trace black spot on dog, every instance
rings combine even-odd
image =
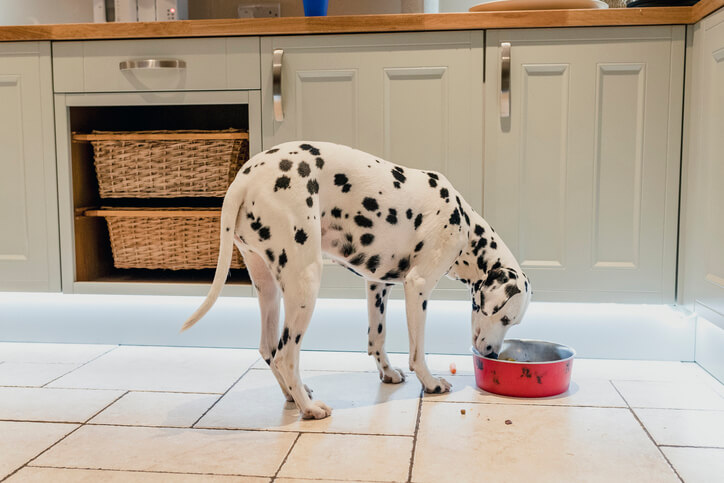
[[[480,270],[484,273],[488,272],[487,271],[487,263],[484,259],[483,255],[480,255],[477,259],[477,265]]]
[[[308,177],[311,171],[310,167],[308,163],[304,161],[301,161],[298,166],[297,170],[298,172],[301,177]]]
[[[459,225],[460,223],[460,215],[458,209],[459,208],[455,208],[449,219],[449,223],[453,225]]]
[[[441,188],[440,191],[440,195],[442,199],[448,199],[449,197],[449,191],[445,188]]]
[[[260,229],[258,233],[261,240],[268,240],[270,237],[270,228],[266,226]]]
[[[355,223],[359,226],[364,228],[368,228],[373,226],[373,221],[368,218],[362,215],[356,215],[354,218]]]
[[[360,241],[363,246],[367,246],[371,244],[374,240],[374,235],[370,233],[365,233],[360,237]]]
[[[302,150],[309,151],[311,155],[316,156],[318,156],[320,153],[319,149],[316,148],[309,144],[304,143],[306,144],[302,144],[299,146]]]
[[[349,263],[355,266],[361,265],[365,260],[366,256],[364,253],[360,253],[350,260]]]
[[[280,150],[277,148],[273,148],[269,150],[264,154],[272,154]]]
[[[321,157],[317,157],[315,160],[315,165],[316,163],[317,168],[322,169],[324,165],[324,161]]]
[[[421,213],[417,215],[414,221],[414,226],[415,230],[420,226],[423,217]]]
[[[496,249],[497,247],[497,243],[495,241],[491,241],[490,245],[491,249]]]
[[[484,228],[481,226],[476,224],[474,229],[474,233],[478,236],[481,236],[484,232]]]
[[[425,310],[426,310],[427,304],[427,300],[424,300],[422,303],[422,309]]]
[[[439,176],[436,173],[432,172],[427,172],[427,175],[431,178],[437,180],[439,180]]]
[[[262,226],[261,222],[258,220],[254,220],[250,225],[250,226],[254,231],[258,231]]]
[[[246,167],[243,171],[243,174],[249,174],[249,173],[251,170],[251,166]]]
[[[334,175],[334,184],[338,186],[343,186],[348,183],[348,179],[346,175],[341,173],[339,173]]]
[[[506,286],[505,291],[506,294],[509,298],[519,293],[520,293],[520,291],[516,284],[510,284]]]
[[[501,319],[501,322],[503,326],[505,326],[509,325],[510,321],[510,320],[507,316],[503,316]]]
[[[377,202],[374,198],[369,197],[365,197],[362,203],[362,204],[366,210],[370,211],[374,211],[378,210],[379,206]]]
[[[371,272],[374,273],[378,267],[379,265],[380,259],[379,255],[374,255],[368,259],[366,264],[366,268]]]
[[[293,164],[290,160],[286,159],[284,159],[280,161],[279,166],[280,170],[285,171],[285,172],[290,170]]]
[[[406,176],[402,173],[404,173],[401,167],[395,167],[391,172],[396,181],[401,184],[405,182],[406,180]],[[398,187],[400,186],[395,186]]]
[[[391,270],[381,277],[381,280],[394,280],[399,278],[400,276],[399,272],[395,271],[396,270]]]
[[[356,248],[353,243],[347,242],[342,247],[342,253],[344,257],[348,257],[352,255],[352,254],[356,252]]]
[[[275,256],[272,250],[267,248],[265,252],[268,258],[271,262],[274,262],[275,258]]]
[[[407,219],[412,219],[413,213],[411,209],[409,209],[406,211],[406,215]]]
[[[347,183],[342,188],[342,192],[345,193],[349,192],[351,188],[351,184]]]
[[[283,338],[283,343],[285,346],[290,337],[289,333],[289,329],[290,328],[286,327],[284,329],[282,340]]]
[[[369,287],[370,290],[372,291],[376,290],[377,286],[376,284],[371,284]]]
[[[313,198],[311,197],[307,197],[306,199],[306,203],[310,209],[313,205]]]
[[[295,339],[295,343],[298,344],[299,344],[301,336],[301,334],[297,334],[296,338]]]
[[[428,182],[430,186],[430,187],[435,188],[437,185],[437,181],[434,179],[429,177]]]
[[[303,229],[298,229],[295,234],[295,241],[301,245],[303,245],[306,241],[308,237],[306,233]]]
[[[336,218],[341,218],[342,214],[341,210],[338,208],[336,207],[331,210],[331,212],[332,216]]]
[[[288,189],[290,185],[290,178],[285,175],[278,177],[275,183],[274,190],[275,192],[281,189]]]
[[[388,208],[388,214],[386,218],[386,221],[391,224],[396,224],[397,222],[397,214],[396,209],[392,208]]]
[[[424,242],[422,241],[421,241],[415,246],[414,250],[415,252],[419,252],[422,248],[424,246]]]
[[[405,271],[409,268],[410,262],[409,256],[399,260],[398,265],[398,269],[401,273]]]
[[[434,390],[434,391],[432,392],[436,394],[441,393],[441,386],[437,385]]]
[[[378,326],[378,333],[381,333],[383,329],[383,326],[381,322]]]
[[[501,266],[501,265],[499,258],[491,268],[491,270],[494,270],[500,268]]]
[[[310,179],[307,184],[307,189],[310,195],[313,195],[319,192],[319,185],[316,179]]]

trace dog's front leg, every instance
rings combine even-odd
[[[368,314],[369,323],[368,332],[368,354],[374,357],[378,368],[380,379],[386,383],[399,383],[405,380],[404,370],[398,369],[391,366],[386,352],[384,347],[386,330],[386,314],[387,302],[391,284],[367,281],[367,288]]]
[[[410,370],[414,371],[422,384],[425,392],[432,393],[449,392],[452,384],[442,378],[433,377],[425,361],[424,340],[425,323],[428,299],[437,281],[426,279],[420,276],[415,269],[411,269],[405,279],[404,286],[407,322],[409,337],[409,356]]]

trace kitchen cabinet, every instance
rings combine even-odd
[[[60,291],[60,266],[54,136],[50,48],[50,42],[18,42],[14,43],[0,43],[0,161],[0,264],[0,291]]]
[[[679,178],[684,59],[684,26],[568,29],[488,30],[486,47],[484,215],[517,256],[534,287],[534,299],[542,301],[673,303],[675,294]],[[509,78],[505,72],[509,61]]]
[[[261,39],[263,136],[264,149],[288,140],[323,140],[349,145],[405,166],[443,172],[477,211],[482,208],[483,31],[478,31],[381,34],[265,37]],[[364,296],[362,280],[340,267],[331,264],[325,267],[321,295],[326,296]],[[463,297],[467,296],[463,286],[444,279],[436,295],[458,293]],[[278,73],[279,85],[276,108],[273,63],[281,64]]]
[[[724,122],[724,9],[716,13],[704,19],[693,27],[690,54],[691,62],[687,71],[691,80],[687,82],[687,104],[685,112],[685,142],[682,190],[681,271],[680,283],[683,288],[682,301],[710,322],[724,330],[724,139],[721,132]],[[720,348],[712,356],[721,371],[724,366]],[[697,361],[700,356],[697,343]]]

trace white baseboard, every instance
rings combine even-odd
[[[204,319],[186,333],[178,334],[182,323],[202,301],[203,297],[173,296],[145,296],[14,293],[0,293],[0,340],[8,341],[223,347],[257,348],[260,336],[258,306],[254,297],[222,297]],[[531,338],[555,341],[575,347],[579,357],[596,358],[693,361],[696,331],[694,318],[666,305],[648,305],[550,303],[532,303],[522,324],[510,329],[508,338]],[[366,301],[350,299],[319,299],[312,322],[303,341],[303,349],[312,350],[367,351],[367,328]],[[467,353],[471,344],[470,325],[470,302],[431,300],[428,306],[426,349],[428,353]],[[403,300],[389,300],[387,312],[387,347],[389,352],[407,352],[408,342]]]

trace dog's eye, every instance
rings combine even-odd
[[[502,324],[505,326],[507,326],[510,322],[510,318],[509,320],[508,316],[503,316],[501,319]]]

